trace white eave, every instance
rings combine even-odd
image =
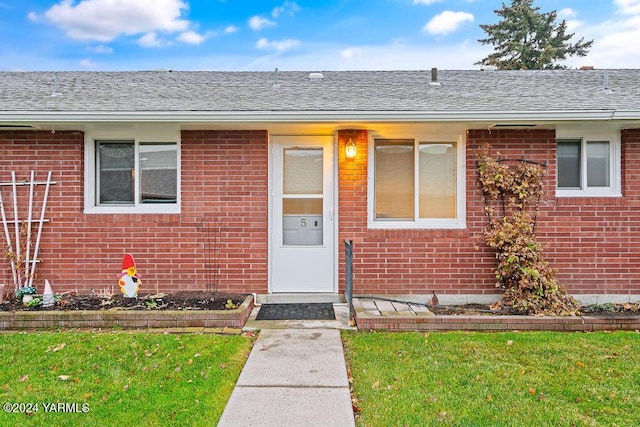
[[[22,111],[0,112],[0,123],[8,123],[15,124],[44,122],[49,123],[159,123],[237,123],[343,123],[347,122],[372,123],[432,122],[527,122],[602,121],[627,120],[640,120],[640,111],[623,111],[605,110],[589,111],[577,110],[575,111],[404,111],[298,111],[293,112],[273,111],[256,111],[228,112],[198,111],[94,112],[40,112]]]

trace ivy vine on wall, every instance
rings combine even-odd
[[[543,256],[543,245],[536,240],[535,229],[540,197],[542,193],[545,165],[522,159],[500,159],[500,153],[496,153],[497,158],[492,157],[490,146],[484,145],[476,157],[479,184],[485,198],[485,209],[489,222],[482,235],[486,244],[495,251],[498,265],[496,271],[497,286],[505,290],[499,305],[511,308],[524,314],[539,315],[577,315],[579,307],[578,303],[556,279],[556,270],[552,269]]]

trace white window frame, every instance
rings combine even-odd
[[[608,132],[568,128],[570,129],[558,129],[556,133],[556,148],[557,146],[557,141],[568,140],[581,140],[580,179],[582,189],[566,189],[557,187],[557,180],[558,172],[556,168],[556,197],[621,197],[621,150],[620,133],[615,131]],[[587,143],[603,141],[609,142],[610,156],[609,181],[611,186],[607,187],[587,187]]]
[[[378,134],[370,133],[368,144],[368,228],[373,229],[466,229],[466,139],[465,134],[445,135],[433,135],[397,133],[389,134]],[[376,139],[414,139],[414,163],[414,190],[416,194],[414,201],[414,220],[375,219],[375,150],[374,143]],[[456,142],[456,162],[457,167],[456,176],[456,218],[419,218],[419,163],[418,148],[421,143],[446,143],[449,142]]]
[[[180,130],[173,127],[164,127],[160,125],[153,128],[115,131],[107,130],[89,132],[85,133],[85,149],[84,214],[169,214],[180,213],[181,203],[181,151]],[[134,162],[136,170],[134,204],[100,204],[97,195],[97,183],[98,179],[96,167],[96,155],[97,143],[104,140],[113,141],[134,142]],[[171,144],[176,144],[177,154],[177,186],[176,203],[140,203],[139,192],[139,164],[139,146],[144,143]]]

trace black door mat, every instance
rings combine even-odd
[[[332,303],[286,303],[282,304],[271,303],[267,304],[262,304],[255,320],[335,320],[335,314]]]

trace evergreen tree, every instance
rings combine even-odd
[[[533,7],[533,0],[512,0],[509,8],[502,2],[502,9],[493,11],[503,19],[496,24],[479,26],[487,33],[488,37],[477,41],[484,45],[490,44],[494,46],[494,52],[476,63],[482,65],[492,65],[504,70],[523,69],[562,69],[567,67],[557,63],[571,56],[586,56],[594,40],[585,42],[583,37],[574,44],[568,42],[576,33],[566,34],[567,25],[564,19],[560,24],[556,23],[557,12],[539,13],[540,7]]]

